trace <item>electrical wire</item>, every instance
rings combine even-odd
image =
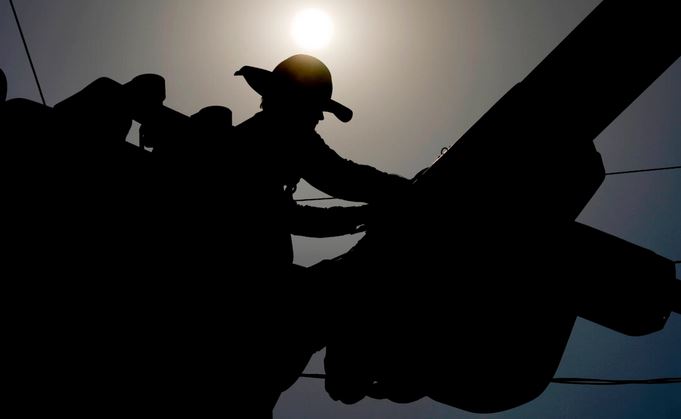
[[[611,176],[627,174],[640,173],[652,172],[657,171],[661,171],[676,170],[681,169],[681,165],[676,166],[672,166],[643,169],[623,171],[609,172],[604,175],[607,176]],[[340,198],[328,197],[320,197],[316,198],[295,199],[296,202],[304,202],[319,201],[339,199]]]
[[[318,201],[331,200],[339,199],[340,198],[329,197],[321,197],[317,198],[313,198],[297,199],[294,201],[299,202]]]
[[[9,0],[10,5],[18,28],[21,37],[28,59],[31,69],[33,73],[34,77],[43,105],[47,106],[45,98],[39,81],[35,67],[30,54],[28,45],[23,32],[21,24],[14,5],[13,0]]]
[[[607,379],[585,378],[555,378],[550,381],[553,383],[562,384],[585,385],[637,385],[660,384],[677,384],[681,383],[681,377],[653,378],[655,379]]]
[[[625,174],[640,173],[658,171],[674,170],[681,169],[681,165],[677,166],[672,166],[655,168],[634,170],[622,171],[621,171],[606,173],[606,176],[619,175]]]
[[[568,377],[556,377],[551,380],[551,383],[560,384],[585,385],[598,385],[602,386],[611,385],[640,385],[663,384],[677,384],[681,383],[681,377],[672,377],[648,379],[606,379],[590,378]],[[305,373],[300,375],[301,378],[322,379],[326,379],[326,374]]]

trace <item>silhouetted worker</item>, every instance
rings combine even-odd
[[[309,336],[316,315],[312,310],[299,308],[308,290],[304,269],[294,268],[291,233],[317,237],[351,233],[366,222],[366,206],[324,209],[296,205],[292,197],[301,178],[316,188],[334,197],[350,201],[369,203],[383,202],[401,194],[410,182],[405,178],[342,158],[327,145],[315,129],[328,111],[345,123],[352,119],[352,111],[332,99],[332,81],[329,69],[319,60],[309,55],[295,55],[284,60],[271,71],[245,66],[234,74],[243,76],[251,87],[262,96],[261,112],[235,127],[233,143],[238,159],[248,159],[247,165],[242,161],[232,162],[243,171],[244,182],[236,181],[231,193],[237,193],[244,201],[240,216],[252,221],[236,226],[241,247],[239,251],[251,269],[270,278],[259,290],[275,298],[258,297],[262,310],[281,316],[270,330],[273,342],[262,342],[263,361],[256,361],[263,372],[259,376],[271,377],[268,388],[259,381],[260,391],[269,392],[272,408],[280,393],[293,384],[313,353],[325,345],[318,336]]]
[[[371,203],[383,201],[400,193],[408,183],[406,179],[399,176],[382,172],[372,167],[358,164],[343,158],[333,151],[315,131],[318,122],[324,119],[323,112],[332,112],[340,121],[347,122],[352,118],[352,110],[331,99],[332,83],[330,71],[320,60],[307,55],[295,55],[283,61],[272,71],[246,66],[234,73],[244,77],[250,86],[262,96],[262,111],[236,127],[235,137],[237,145],[254,151],[252,159],[248,162],[249,172],[244,174],[248,179],[248,186],[254,185],[253,192],[258,203],[264,204],[261,225],[263,232],[268,239],[266,243],[258,242],[259,258],[265,257],[270,262],[282,267],[291,264],[293,259],[290,234],[300,228],[308,235],[315,235],[315,227],[310,228],[297,222],[292,225],[290,216],[296,212],[292,197],[300,178],[304,179],[314,187],[334,197],[350,201]],[[340,216],[326,218],[332,225],[335,220],[346,225],[347,220]],[[326,229],[322,223],[315,223],[322,230]],[[294,220],[300,220],[305,217],[294,216]],[[354,212],[350,209],[336,213]],[[282,213],[289,216],[282,219]]]

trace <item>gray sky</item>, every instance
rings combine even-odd
[[[329,145],[347,158],[410,177],[433,161],[442,147],[451,145],[514,84],[521,80],[597,5],[597,0],[418,0],[270,1],[164,0],[15,0],[48,103],[54,105],[103,74],[124,83],[139,73],[156,72],[167,78],[167,105],[190,115],[207,105],[222,104],[233,109],[236,124],[258,111],[259,98],[241,78],[231,76],[242,64],[270,68],[293,53],[310,52],[326,62],[334,76],[334,97],[354,110],[355,118],[346,125],[328,116],[318,129]],[[580,217],[580,221],[648,248],[671,259],[681,259],[681,175],[678,171],[609,177]],[[681,63],[677,62],[596,140],[607,170],[613,171],[681,164]],[[578,321],[557,375],[613,378],[681,376],[681,316],[673,316],[663,332],[640,338],[625,337],[586,321]],[[553,385],[535,401],[511,411],[489,416],[497,418],[681,418],[681,393],[678,385],[601,388]],[[275,411],[276,418],[452,418],[479,417],[426,399],[406,406],[368,399],[349,407],[328,399],[320,381],[300,380],[281,400]],[[39,98],[7,0],[0,0],[0,66],[8,76],[9,97]],[[325,10],[334,22],[335,34],[328,48],[317,51],[303,51],[290,37],[290,24],[296,12],[310,5]],[[358,236],[333,239],[295,239],[296,262],[306,265],[337,255],[352,246]],[[318,196],[310,187],[300,187],[298,197]],[[320,355],[307,369],[321,372]],[[556,255],[556,268],[567,262]]]

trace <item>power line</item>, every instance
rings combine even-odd
[[[10,5],[18,28],[29,62],[31,68],[36,82],[37,86],[43,105],[47,106],[39,80],[29,50],[17,13],[14,5],[13,0],[9,0]]]
[[[681,383],[681,377],[653,378],[655,379],[608,379],[586,378],[564,377],[556,377],[551,380],[551,383],[560,384],[585,385],[637,385],[660,384],[677,384]],[[326,374],[305,373],[300,375],[301,378],[324,379],[326,378]]]
[[[606,176],[617,175],[625,174],[638,173],[650,172],[657,171],[674,170],[681,169],[681,165],[677,166],[674,166],[664,167],[645,169],[633,170],[625,171],[621,171],[606,173]]]
[[[585,385],[640,385],[647,384],[677,384],[681,383],[681,377],[671,377],[667,378],[643,379],[622,379],[618,380],[608,379],[582,378],[555,378],[550,381],[553,383],[562,384]]]
[[[340,198],[328,197],[320,197],[318,198],[313,198],[297,199],[294,201],[299,202],[315,201],[319,201],[330,200],[338,199]]]
[[[326,374],[305,373],[304,373],[299,375],[301,376],[299,377],[303,378],[322,379],[326,379]]]
[[[606,176],[610,176],[626,174],[651,172],[658,171],[676,170],[681,169],[681,165],[677,166],[673,166],[653,168],[623,171],[609,172],[604,175]],[[339,198],[327,197],[320,197],[318,198],[314,198],[296,199],[295,202],[301,202],[320,201],[337,199]]]

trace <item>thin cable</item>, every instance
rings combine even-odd
[[[611,172],[604,174],[607,176],[626,174],[636,173],[640,173],[657,171],[674,170],[681,169],[681,166],[670,166],[668,167],[653,168],[647,169],[632,170],[626,171]]]
[[[317,198],[313,198],[299,199],[294,200],[297,202],[319,201],[330,200],[338,199],[340,198],[328,197],[321,197]]]
[[[619,380],[604,379],[584,378],[555,378],[550,381],[553,383],[562,384],[585,385],[628,385],[651,384],[676,384],[681,383],[681,377],[671,377],[667,378],[644,379],[632,380],[621,379]]]
[[[609,172],[604,175],[608,176],[619,175],[624,174],[641,173],[659,171],[676,170],[681,169],[681,165],[679,166],[674,166],[644,169],[633,170],[625,171]],[[294,201],[299,202],[320,201],[337,199],[339,198],[327,197],[322,197],[318,198],[297,199]]]
[[[29,62],[31,68],[36,82],[37,86],[43,105],[47,106],[39,80],[29,50],[17,13],[14,5],[13,0],[9,0],[10,5],[18,28]]]
[[[607,379],[585,378],[563,377],[552,378],[551,382],[557,384],[588,385],[633,385],[656,384],[676,384],[681,383],[681,377],[673,377],[649,379],[639,379],[635,380],[631,379]],[[326,374],[310,374],[306,373],[300,375],[301,378],[324,379],[326,378]]]
[[[324,379],[326,378],[326,374],[320,374],[308,373],[304,373],[299,376],[302,378],[307,378],[320,379]]]

